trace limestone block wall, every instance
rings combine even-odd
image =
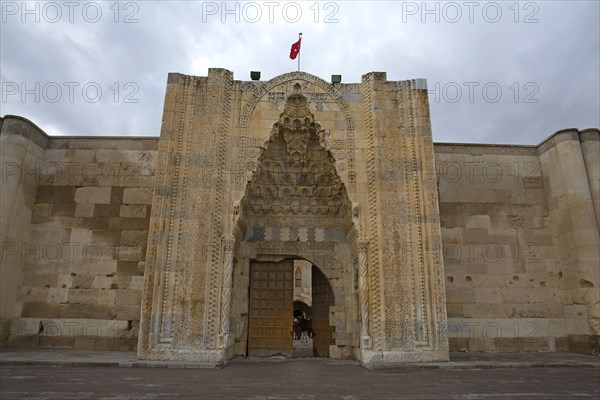
[[[569,331],[571,345],[576,351],[587,352],[591,349],[596,352],[600,352],[599,339],[600,329],[600,239],[594,200],[598,200],[599,153],[592,154],[594,148],[598,148],[600,137],[598,129],[591,129],[580,132],[575,129],[566,129],[558,132],[539,145],[540,163],[544,177],[544,185],[551,226],[559,262],[562,268],[570,271],[570,279],[564,284],[564,295],[565,313],[570,322]]]
[[[572,130],[559,131],[537,146],[513,146],[434,144],[437,177],[450,348],[456,351],[575,351],[589,353],[598,348],[600,262],[598,230],[600,214],[600,135],[598,129]],[[50,138],[31,122],[20,117],[7,116],[0,120],[1,208],[0,329],[2,346],[70,347],[104,349],[136,349],[152,192],[154,188],[158,138]],[[407,255],[416,252],[416,245],[410,240],[402,242]]]
[[[0,203],[0,222],[1,259],[2,267],[0,271],[0,319],[13,318],[20,316],[21,308],[17,300],[23,262],[20,252],[22,245],[29,242],[29,226],[27,222],[31,220],[32,211],[34,206],[38,183],[35,174],[35,166],[43,159],[47,138],[39,128],[28,121],[21,118],[0,118],[0,158],[1,178]],[[2,339],[7,332],[2,329]]]
[[[3,222],[1,226],[13,234],[3,239],[2,283],[7,270],[15,274],[8,282],[16,292],[3,305],[4,346],[53,346],[104,349],[136,349],[148,228],[156,159],[157,139],[135,138],[131,139],[99,138],[50,138],[39,132],[43,140],[34,163],[25,164],[26,172],[17,177],[10,176],[31,192],[27,202],[19,205],[29,211],[18,214],[18,226],[22,233]],[[18,140],[11,130],[2,131],[2,140]],[[31,139],[21,136],[29,148],[36,144]],[[27,121],[21,121],[22,126],[32,125]],[[3,205],[3,212],[10,212]]]
[[[598,158],[589,154],[597,141],[598,130],[587,130],[581,144],[576,131],[570,136],[572,151],[561,155],[557,149],[557,133],[539,146],[506,146],[447,144],[435,144],[436,173],[438,181],[447,305],[449,322],[448,331],[451,350],[468,351],[566,351],[593,352],[595,348],[592,313],[597,310],[598,275],[600,258],[594,251],[598,248],[598,230],[592,202]],[[574,167],[562,159],[576,154]],[[580,148],[589,147],[586,166]]]

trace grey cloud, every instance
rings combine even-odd
[[[48,131],[64,134],[89,135],[159,135],[166,78],[169,72],[203,75],[208,67],[221,67],[233,70],[235,79],[248,80],[250,70],[261,70],[263,80],[296,69],[296,62],[288,59],[289,47],[301,30],[304,34],[301,56],[302,69],[328,80],[331,74],[343,74],[343,82],[359,82],[362,74],[373,70],[386,71],[390,80],[427,78],[430,89],[456,84],[463,88],[462,98],[454,103],[436,93],[430,93],[434,141],[536,144],[557,130],[568,127],[586,128],[600,126],[600,71],[599,2],[531,2],[539,7],[536,24],[514,23],[509,8],[514,2],[500,2],[504,13],[500,22],[492,24],[477,15],[473,23],[463,20],[454,24],[442,20],[436,24],[430,15],[426,23],[422,23],[419,15],[403,16],[402,11],[408,2],[338,2],[337,23],[323,24],[325,10],[321,9],[317,24],[308,3],[303,3],[303,18],[297,23],[290,23],[276,13],[273,24],[264,18],[258,23],[250,23],[242,18],[238,24],[229,15],[224,22],[220,16],[202,16],[202,2],[138,2],[137,24],[114,23],[109,8],[112,2],[100,3],[105,13],[102,20],[94,25],[86,22],[24,24],[15,18],[1,24],[1,79],[3,83],[63,82],[98,83],[103,91],[102,99],[95,104],[79,97],[72,103],[22,100],[16,95],[0,103],[2,114],[17,114],[27,117]],[[482,97],[481,88],[487,83],[495,83],[502,88],[502,98],[494,104]],[[474,101],[470,103],[465,82],[478,82]],[[528,83],[536,85],[538,103],[524,103],[524,97],[533,92]],[[127,83],[135,84],[135,103],[124,103],[124,96],[134,91],[125,89]],[[119,89],[119,102],[114,99],[115,89]],[[520,94],[514,102],[516,86]],[[527,10],[521,9],[521,20]]]

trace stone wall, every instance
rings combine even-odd
[[[239,301],[232,271],[243,273],[250,258],[240,252],[248,228],[254,228],[253,222],[266,222],[263,241],[275,241],[275,248],[298,243],[299,249],[276,255],[307,258],[319,267],[319,261],[294,253],[325,242],[342,243],[342,238],[328,238],[316,234],[326,210],[332,211],[341,192],[343,208],[335,227],[345,233],[349,249],[346,260],[338,258],[344,265],[344,289],[334,302],[341,308],[336,340],[340,357],[353,356],[370,365],[387,365],[397,362],[447,360],[448,354],[444,284],[433,151],[426,84],[423,80],[388,81],[385,72],[365,73],[360,84],[332,84],[302,71],[284,74],[265,82],[234,81],[231,71],[210,68],[205,78],[171,73],[168,80],[156,173],[157,177],[150,224],[138,356],[149,359],[198,360],[221,363],[230,358],[236,340],[231,313],[240,309],[231,301]],[[320,179],[325,201],[316,207],[310,201],[286,204],[282,211],[301,217],[309,234],[289,235],[298,219],[280,218],[278,200],[304,196],[299,177]],[[257,205],[255,196],[247,192],[259,192],[263,187],[271,204],[263,204],[264,220],[254,219],[246,204]],[[281,228],[282,235],[267,240],[268,228]],[[323,155],[323,162],[306,172],[303,168]],[[415,251],[409,254],[404,245],[414,241]],[[352,276],[360,275],[358,289],[352,286]],[[361,326],[349,318],[357,317],[360,303]],[[277,161],[282,161],[288,169],[284,173]],[[282,186],[275,192],[272,183]]]
[[[598,180],[600,163],[597,150],[600,138],[598,129],[591,129],[579,132],[573,128],[556,133],[539,146],[540,162],[544,179],[544,184],[549,217],[558,262],[563,270],[569,271],[569,279],[563,282],[565,313],[568,323],[570,344],[574,350],[588,352],[590,348],[599,353],[600,317],[600,240],[597,219]]]
[[[459,351],[574,351],[588,353],[598,350],[600,265],[598,226],[600,219],[600,137],[598,129],[559,131],[537,146],[435,144],[434,149],[438,186],[450,348]],[[0,332],[3,346],[65,347],[132,350],[136,348],[152,196],[157,158],[158,138],[50,138],[30,121],[9,115],[0,121],[1,209]],[[409,255],[418,251],[417,243],[408,241],[403,249]],[[233,312],[243,313],[243,302],[234,302]],[[347,321],[351,333],[356,314]],[[234,289],[242,282],[236,275]],[[243,298],[245,292],[241,290],[234,296]]]
[[[11,118],[0,119],[0,157],[1,169],[0,214],[1,222],[0,227],[2,247],[2,263],[0,285],[0,316],[4,319],[19,317],[21,313],[21,306],[17,299],[24,262],[21,252],[21,248],[30,241],[30,230],[29,224],[34,206],[38,183],[35,174],[35,166],[39,164],[44,157],[44,151],[47,144],[47,137],[38,127],[28,121],[17,117]],[[2,337],[4,338],[6,333],[3,328]]]
[[[53,346],[104,349],[136,349],[148,227],[156,158],[157,139],[135,138],[49,138],[26,119],[5,117],[1,133],[3,157],[3,181],[2,210],[9,218],[2,220],[2,294],[3,344],[13,346]],[[18,192],[6,192],[5,187]]]
[[[599,263],[598,248],[598,229],[589,187],[597,184],[598,158],[590,156],[591,149],[598,144],[598,130],[589,130],[579,133],[575,131],[559,132],[538,146],[511,146],[435,144],[435,152],[438,180],[450,342],[451,350],[470,351],[559,351],[572,350],[588,353],[597,347],[597,331],[592,327],[597,324]],[[582,155],[588,147],[586,163]],[[563,160],[571,156],[576,162]],[[559,147],[572,146],[568,151]]]

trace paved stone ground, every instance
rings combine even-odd
[[[299,358],[302,357],[313,357],[313,343],[312,338],[304,337],[300,340],[293,340],[293,357]]]
[[[101,366],[175,368],[219,368],[216,364],[198,362],[158,361],[138,360],[136,352],[99,351],[60,349],[10,349],[0,349],[0,365],[49,365],[72,366]],[[600,358],[572,353],[466,353],[452,352],[450,356],[450,362],[432,363],[407,363],[396,365],[394,369],[454,369],[554,367],[600,368]],[[309,348],[307,344],[302,347],[295,348],[294,356],[299,357],[308,357]],[[291,362],[296,360],[289,360],[283,357],[274,357],[270,360],[258,359],[253,361],[284,361]],[[340,361],[328,360],[329,363],[337,363],[359,365],[354,361]],[[245,361],[237,359],[233,362]]]
[[[356,365],[333,363],[322,360],[301,359],[289,362],[234,361],[221,370],[196,369],[41,366],[16,365],[0,367],[0,398],[4,400],[25,399],[62,399],[66,400],[93,399],[133,400],[142,399],[220,399],[287,400],[339,399],[344,400],[369,399],[414,399],[490,400],[501,399],[537,400],[542,399],[597,399],[600,395],[598,368],[462,369],[435,370],[427,369],[407,369],[371,371]]]
[[[209,368],[199,369],[203,364],[152,363],[136,361],[135,353],[61,350],[4,350],[0,355],[0,399],[63,399],[68,400],[91,399],[135,400],[140,399],[212,399],[295,400],[337,399],[342,400],[373,399],[449,399],[453,400],[538,399],[598,399],[600,395],[600,363],[598,358],[565,353],[496,354],[492,353],[452,353],[450,362],[426,366],[404,365],[399,368],[373,371],[365,369],[355,362],[313,358],[288,359],[274,358],[266,360],[236,359],[221,369]]]

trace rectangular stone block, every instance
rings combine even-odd
[[[128,205],[120,205],[120,212],[119,217],[135,218],[146,218],[147,214],[147,205],[141,204],[132,204]]]
[[[459,318],[464,317],[463,312],[463,307],[462,303],[448,303],[446,307],[447,309],[448,318]]]
[[[94,281],[94,275],[84,274],[78,274],[80,275],[75,275],[71,281],[72,287],[74,289],[92,289],[92,288]]]
[[[117,274],[119,277],[126,276],[130,276],[137,275],[138,262],[136,261],[119,261],[117,265]]]
[[[116,292],[118,291],[104,288],[99,290],[97,300],[97,304],[102,305],[106,304],[107,305],[111,306],[115,304]]]
[[[62,288],[58,287],[60,288],[49,288],[48,290],[48,294],[47,301],[50,303],[66,303],[68,300],[69,289],[67,288]]]
[[[523,288],[504,287],[500,289],[502,298],[502,302],[510,304],[527,303],[529,299],[527,289]]]
[[[22,286],[26,288],[37,287],[57,287],[58,277],[59,277],[58,273],[32,273],[30,274],[24,274],[22,284]]]
[[[17,300],[23,302],[27,302],[42,303],[47,302],[48,294],[48,288],[40,287],[28,288],[24,288],[22,287],[18,289],[18,295]]]
[[[131,280],[132,276],[118,276],[117,278],[116,289],[131,289]]]
[[[146,246],[147,242],[148,230],[122,230],[121,233],[120,244],[123,246],[134,246],[142,248]]]
[[[93,217],[94,215],[94,206],[96,205],[89,203],[81,203],[76,205],[74,217]]]
[[[106,204],[110,204],[111,194],[111,187],[81,187],[76,189],[75,196],[75,203],[85,203]]]
[[[116,317],[117,313],[113,306],[108,305],[88,304],[59,304],[59,310],[58,317],[63,318],[77,318],[100,319],[113,319]]]
[[[132,306],[140,306],[141,302],[142,290],[122,290],[120,289],[116,291],[115,304],[119,305]]]
[[[480,303],[475,304],[464,304],[463,308],[465,317],[470,318],[487,318],[491,317],[502,318],[507,318],[512,316],[512,310],[510,306],[502,304]]]
[[[116,276],[96,275],[94,275],[93,278],[92,284],[92,288],[101,289],[111,289],[111,285],[112,285],[117,282],[117,280]]]
[[[98,295],[99,291],[97,289],[93,289],[71,289],[69,292],[69,304],[98,304]]]
[[[153,188],[149,187],[145,188],[125,188],[123,194],[123,204],[151,204],[152,200]]]
[[[52,210],[53,206],[52,204],[44,203],[38,203],[40,204],[35,204],[33,212],[33,216],[34,218],[39,217],[48,217],[52,215]]]
[[[587,311],[587,307],[583,304],[575,304],[571,305],[565,305],[564,308],[564,314],[565,318],[574,319],[576,319],[587,318],[588,314]]]
[[[465,228],[482,228],[487,231],[490,226],[490,219],[489,215],[470,215],[464,217]]]
[[[97,218],[118,217],[120,213],[120,204],[96,204],[94,208],[94,214],[93,216]]]
[[[53,205],[52,212],[52,216],[65,217],[71,217],[75,216],[75,211],[76,205],[73,203],[57,203]]]
[[[43,318],[54,318],[59,317],[59,304],[43,302],[41,303],[23,303],[21,317]]]
[[[144,281],[144,276],[132,276],[131,279],[131,283],[130,288],[136,290],[141,290],[143,289]]]
[[[115,255],[117,260],[122,261],[138,261],[142,259],[142,252],[140,248],[135,246],[117,246],[115,249]]]
[[[528,300],[529,303],[537,303],[554,302],[561,300],[555,296],[555,291],[548,288],[531,288],[527,290]]]
[[[109,220],[109,229],[118,230],[125,230],[129,229],[140,230],[144,230],[148,229],[149,225],[149,219],[135,218],[111,217]]]
[[[469,351],[469,342],[468,338],[449,338],[449,351],[465,352]]]
[[[82,222],[75,224],[79,227],[85,227],[89,229],[109,229],[110,218],[100,217],[94,217],[86,218],[84,217],[79,220]]]
[[[83,228],[73,228],[70,233],[69,241],[73,247],[76,245],[81,246],[91,243],[92,241],[93,234],[92,230],[87,229]],[[81,256],[81,253],[77,252],[74,252],[75,256],[72,256],[76,259],[82,258],[76,256]]]
[[[114,253],[114,247],[120,243],[120,238],[121,232],[114,230],[92,230],[92,242],[97,245],[104,249],[111,249],[111,251],[106,253],[106,256],[110,254],[111,258]]]
[[[59,203],[70,203],[74,201],[76,191],[76,187],[70,186],[61,186],[41,185],[37,187],[36,198],[36,203],[48,203],[52,204]]]
[[[446,298],[448,304],[456,304],[475,303],[475,291],[471,288],[454,288],[446,287]]]
[[[78,271],[77,274],[102,275],[112,274],[116,273],[117,261],[110,259],[111,260],[92,261],[82,262],[72,267],[72,269]]]
[[[475,296],[475,303],[502,303],[501,288],[474,288]]]
[[[133,305],[129,306],[125,305],[120,305],[116,304],[114,308],[116,312],[116,318],[123,320],[128,320],[139,321],[141,309],[140,305]]]

